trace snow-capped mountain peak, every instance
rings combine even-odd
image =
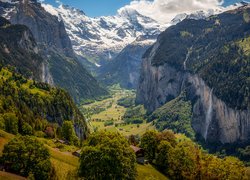
[[[176,16],[173,20],[168,23],[163,24],[151,18],[141,14],[135,9],[128,7],[124,7],[118,10],[117,15],[113,16],[104,16],[93,18],[89,17],[82,11],[65,5],[61,5],[58,7],[54,7],[48,4],[42,4],[46,11],[56,16],[61,20],[63,20],[72,43],[74,50],[78,55],[87,59],[93,64],[97,63],[102,65],[103,62],[110,60],[110,57],[114,57],[125,47],[129,44],[135,41],[137,37],[146,35],[157,36],[168,27],[176,24],[187,18],[190,19],[201,19],[226,10],[227,9],[217,9],[213,10],[199,11],[192,13],[183,13]]]
[[[52,6],[48,4],[42,4],[43,7],[50,13],[56,16],[61,20],[63,20],[66,27],[68,33],[72,41],[73,47],[76,53],[79,55],[87,58],[93,60],[93,63],[101,63],[102,60],[109,60],[110,56],[114,56],[122,50],[126,46],[134,41],[138,36],[145,35],[158,35],[164,28],[158,23],[154,20],[140,14],[136,10],[125,8],[117,13],[117,15],[113,16],[105,16],[94,18],[88,17],[83,11],[63,5],[61,5],[57,8]]]

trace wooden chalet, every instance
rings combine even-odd
[[[136,146],[131,145],[130,147],[132,148],[136,155],[137,162],[140,164],[144,164],[145,162],[144,154],[144,150],[143,149]]]

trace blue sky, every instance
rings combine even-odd
[[[112,15],[116,14],[117,10],[122,7],[130,3],[133,0],[59,0],[64,4],[66,4],[79,9],[83,10],[87,15],[92,17],[101,16]],[[227,5],[232,4],[236,2],[240,2],[242,0],[224,0],[225,4]],[[45,2],[51,4],[55,6],[57,5],[56,0],[45,0]]]
[[[130,3],[133,0],[61,0],[62,3],[65,4],[69,5],[82,10],[88,15],[93,17],[98,16],[112,15],[116,14],[117,10],[122,7]],[[45,0],[45,2],[50,3],[48,4],[56,5],[55,0]]]

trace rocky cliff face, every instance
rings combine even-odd
[[[5,19],[0,17],[0,63],[3,65],[10,65],[16,68],[16,70],[24,75],[28,78],[32,78],[38,80],[42,80],[42,70],[36,68],[41,66],[45,62],[42,58],[38,53],[38,47],[32,34],[30,30],[26,26],[20,25],[14,25],[10,24],[10,22]]]
[[[41,5],[49,12],[57,17],[65,23],[66,29],[72,42],[74,51],[81,57],[83,57],[89,61],[92,65],[94,69],[98,69],[98,65],[102,65],[106,62],[112,59],[124,48],[131,43],[135,41],[138,36],[145,35],[154,35],[159,34],[161,29],[164,30],[165,26],[164,27],[154,20],[140,14],[135,10],[127,8],[119,11],[117,15],[113,16],[106,16],[93,18],[89,17],[81,10],[64,5],[61,5],[57,8],[47,4]]]
[[[148,111],[152,112],[157,108],[161,106],[180,95],[182,91],[186,91],[189,99],[192,103],[192,126],[196,133],[202,136],[207,142],[226,143],[247,142],[250,137],[250,102],[249,65],[249,51],[247,43],[249,38],[249,22],[250,7],[245,6],[236,10],[230,11],[217,16],[213,16],[205,20],[194,21],[192,20],[185,20],[174,27],[170,28],[160,35],[156,44],[149,49],[144,56],[142,66],[141,76],[139,82],[137,97],[137,103],[144,104]]]
[[[12,23],[17,24],[24,24],[30,29],[34,36],[38,44],[39,50],[45,60],[39,67],[42,72],[41,76],[43,81],[53,85],[59,86],[66,89],[72,96],[76,102],[80,102],[82,98],[83,99],[92,98],[103,95],[107,93],[98,83],[86,70],[77,60],[74,54],[70,40],[65,29],[63,21],[59,21],[57,17],[54,16],[49,13],[35,0],[14,0],[12,1],[0,2],[0,14],[4,16],[9,19]]]
[[[193,117],[192,126],[195,131],[201,135],[202,135],[205,140],[209,142],[233,143],[238,142],[245,142],[249,140],[250,128],[250,110],[236,110],[232,108],[228,107],[228,105],[213,94],[213,89],[209,88],[201,78],[195,75],[188,74],[187,77],[188,77],[186,82],[190,84],[187,88],[187,90],[189,93],[189,97],[192,101],[193,105]]]
[[[73,56],[73,52],[71,42],[66,32],[63,22],[58,20],[55,16],[51,16],[51,14],[47,13],[36,0],[25,0],[23,1],[15,1],[18,3],[13,4],[6,16],[9,16],[9,20],[14,24],[22,24],[27,26],[32,32],[34,36],[36,41],[41,48],[50,49],[60,50],[64,54],[68,56]]]

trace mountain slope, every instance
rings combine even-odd
[[[142,56],[146,51],[155,41],[156,37],[154,36],[140,36],[132,43],[127,46],[110,62],[109,62],[100,68],[100,75],[98,78],[103,82],[108,85],[119,84],[122,88],[131,89],[131,88],[136,89],[138,82],[138,81],[140,74],[140,70],[141,60]]]
[[[37,80],[42,80],[42,69],[37,69],[37,67],[42,67],[44,62],[43,58],[38,54],[38,48],[36,43],[30,30],[26,26],[20,25],[11,25],[9,21],[1,17],[0,18],[0,63],[3,65],[10,65],[16,67],[17,71],[24,75],[28,78],[33,78]]]
[[[239,142],[245,142],[249,140],[250,126],[249,127],[250,115],[250,107],[249,56],[250,20],[249,22],[250,6],[243,6],[237,9],[229,11],[203,20],[185,20],[175,26],[169,28],[161,34],[154,46],[149,49],[144,55],[142,68],[137,97],[137,102],[144,104],[147,109],[151,112],[180,95],[183,90],[187,91],[188,100],[192,101],[192,126],[196,133],[202,136],[208,142],[230,143]]]
[[[50,123],[54,123],[61,126],[65,120],[71,120],[74,124],[76,132],[79,137],[84,138],[88,135],[88,128],[85,119],[76,106],[71,98],[68,93],[61,89],[51,87],[47,84],[30,80],[28,80],[21,75],[7,68],[1,67],[0,70],[0,115],[0,124],[2,125],[4,118],[5,122],[7,117],[11,118],[12,124],[16,118],[18,122],[18,132],[21,134],[26,134],[30,135],[36,131],[44,131],[45,129]],[[14,133],[12,128],[10,131]],[[28,131],[27,129],[32,129]]]
[[[56,15],[59,19],[64,21],[66,28],[73,45],[75,52],[79,55],[86,58],[93,64],[102,64],[106,61],[111,59],[125,47],[129,44],[136,40],[137,37],[143,35],[156,35],[160,33],[160,30],[163,30],[159,23],[154,20],[144,16],[140,14],[136,11],[131,9],[125,9],[121,11],[120,10],[116,16],[106,16],[95,18],[91,18],[86,15],[80,10],[64,5],[62,5],[57,8],[47,4],[41,5],[49,12],[54,15]]]
[[[98,83],[86,70],[76,59],[74,52],[72,48],[71,42],[66,32],[63,21],[58,21],[58,18],[52,15],[46,11],[42,8],[41,4],[34,0],[28,0],[22,1],[18,1],[4,2],[0,2],[0,13],[9,19],[12,23],[17,24],[23,24],[27,26],[32,32],[40,50],[43,57],[46,61],[44,66],[40,67],[43,71],[43,81],[52,84],[65,88],[74,98],[75,102],[80,102],[82,99],[93,98],[97,96],[105,95],[107,93],[104,89],[100,87]]]

